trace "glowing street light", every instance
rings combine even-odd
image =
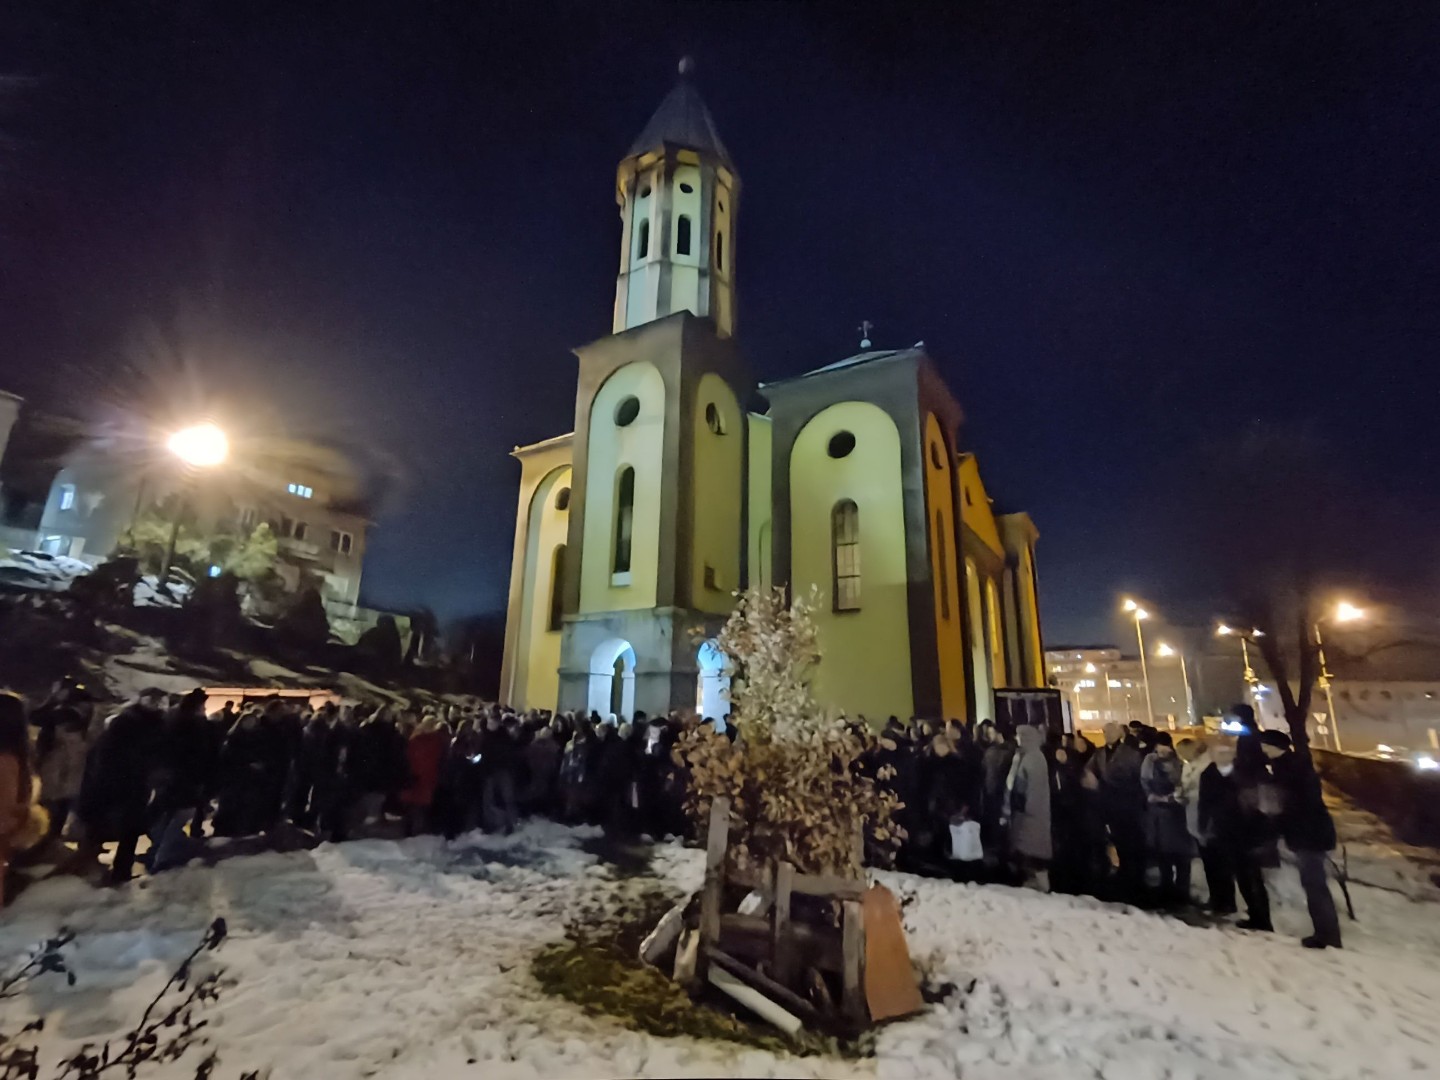
[[[165,440],[165,448],[187,466],[196,469],[210,469],[222,465],[229,456],[229,439],[223,430],[213,422],[207,421],[180,428]],[[165,589],[173,562],[181,523],[184,512],[184,497],[183,492],[177,504],[166,551],[157,580],[157,589]]]
[[[1155,656],[1165,658],[1178,656],[1186,699],[1187,724],[1193,727],[1195,720],[1193,698],[1188,677],[1188,669],[1183,653],[1163,641],[1157,645]]]
[[[1126,598],[1122,605],[1123,610],[1131,614],[1134,621],[1142,669],[1142,676],[1145,686],[1147,717],[1147,724],[1153,724],[1154,716],[1145,647],[1141,622],[1149,617],[1149,613],[1132,598]]]
[[[1366,614],[1364,610],[1346,601],[1340,601],[1336,606],[1332,621],[1339,623],[1344,623],[1356,621],[1364,618]]]
[[[187,465],[199,468],[210,468],[222,464],[229,457],[229,440],[224,431],[212,422],[203,422],[180,429],[169,436],[166,441],[166,448]]]

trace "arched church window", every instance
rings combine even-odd
[[[567,511],[570,503],[571,493],[571,489],[567,486],[558,489],[554,503],[555,509],[562,512]]]
[[[715,252],[715,262],[717,271],[723,271],[724,266],[723,259],[723,232],[717,231],[715,235],[715,240],[714,244]]]
[[[691,251],[691,218],[687,215],[680,215],[677,224],[677,232],[676,253],[680,255],[689,255]]]
[[[837,502],[832,511],[833,609],[836,612],[860,611],[861,574],[860,559],[860,540],[857,505],[851,499]]]
[[[623,466],[617,477],[613,570],[613,574],[629,574],[631,567],[631,559],[634,501],[635,472],[632,466]]]
[[[649,219],[641,220],[639,230],[637,243],[636,258],[641,259],[646,258],[648,254],[650,227]]]
[[[685,194],[691,194],[695,191],[693,187],[690,183],[681,182],[679,186],[681,192]]]
[[[707,426],[711,432],[717,435],[725,435],[724,419],[718,407],[713,401],[706,405],[705,414]]]
[[[552,559],[551,588],[547,628],[550,632],[562,629],[563,615],[564,566],[565,561],[566,545],[562,543],[554,548]]]

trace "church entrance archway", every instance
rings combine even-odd
[[[599,714],[603,718],[612,713],[620,720],[632,717],[634,710],[636,653],[629,642],[618,638],[610,638],[598,645],[592,654],[589,669],[588,705],[590,710]]]
[[[727,671],[727,658],[714,639],[709,639],[700,644],[697,654],[697,682],[696,711],[699,717],[721,720],[731,712],[728,697],[730,677]]]

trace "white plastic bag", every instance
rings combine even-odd
[[[949,826],[951,841],[951,859],[959,861],[973,862],[982,860],[984,856],[980,824],[972,819]]]

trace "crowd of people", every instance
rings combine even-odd
[[[877,739],[877,759],[905,807],[899,814],[908,836],[898,855],[902,867],[930,873],[940,867],[970,879],[1007,880],[1045,889],[1174,910],[1202,908],[1217,919],[1239,914],[1236,892],[1246,911],[1236,926],[1261,933],[1274,930],[1264,870],[1279,866],[1281,840],[1294,857],[1315,931],[1302,942],[1309,948],[1341,947],[1341,930],[1327,875],[1328,853],[1336,847],[1335,829],[1316,772],[1284,732],[1258,729],[1250,706],[1235,705],[1230,719],[1244,732],[1235,737],[1175,736],[1139,722],[1106,725],[1099,747],[1083,734],[1056,733],[1029,726],[1008,734],[987,721],[975,725],[889,722]],[[1201,901],[1190,878],[1197,857],[1206,881]]]
[[[421,707],[322,704],[272,697],[207,713],[204,690],[174,696],[153,688],[103,719],[84,686],[63,685],[30,712],[16,695],[0,695],[0,867],[39,830],[54,844],[73,840],[75,867],[94,868],[105,843],[115,843],[107,880],[130,879],[142,835],[150,839],[142,861],[152,874],[185,863],[202,851],[207,837],[271,836],[294,828],[334,842],[389,827],[452,836],[476,828],[509,833],[523,814],[598,825],[620,835],[685,836],[687,775],[672,749],[688,725],[701,724],[732,740],[743,735],[728,721],[637,713],[630,719],[534,710],[521,713],[490,703]],[[1023,726],[1010,733],[992,724],[890,719],[877,733],[861,719],[852,724],[866,746],[859,767],[898,798],[905,839],[893,857],[905,869],[975,880],[1008,880],[1041,888],[1172,908],[1195,906],[1190,869],[1197,855],[1204,869],[1207,908],[1216,918],[1238,914],[1236,891],[1247,912],[1238,927],[1261,932],[1272,929],[1264,869],[1278,865],[1281,839],[1295,856],[1314,926],[1308,947],[1341,947],[1340,929],[1326,874],[1326,853],[1335,847],[1335,831],[1314,770],[1281,732],[1259,730],[1243,704],[1234,711],[1245,732],[1236,739],[1180,738],[1142,724],[1108,725],[1098,748],[1084,736]]]

